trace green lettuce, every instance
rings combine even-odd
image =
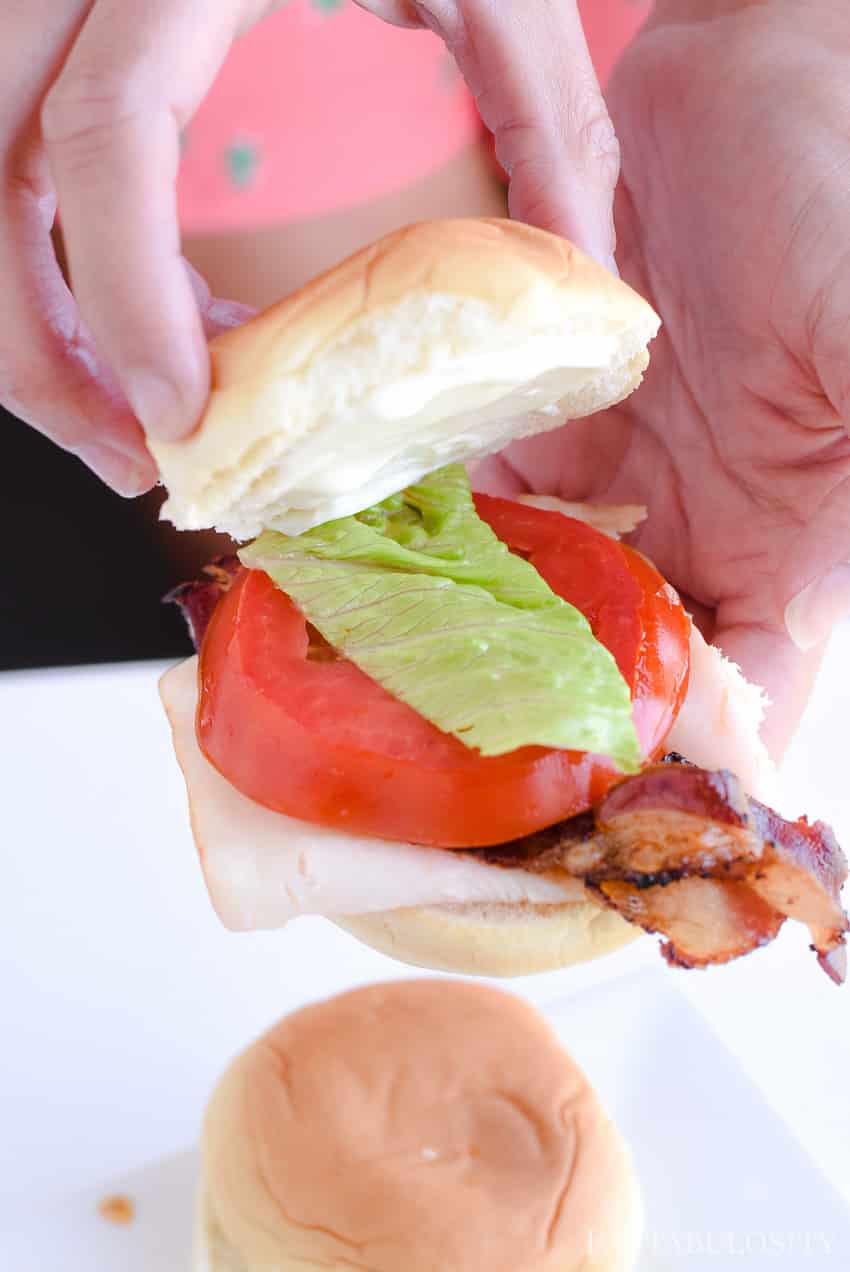
[[[295,537],[268,531],[239,553],[244,565],[265,571],[293,600],[324,638],[377,682],[442,730],[489,757],[532,744],[607,754],[624,772],[638,769],[641,757],[633,722],[629,689],[609,651],[596,640],[584,615],[556,595],[527,561],[511,553],[477,514],[464,468],[452,465],[360,514],[333,521]]]

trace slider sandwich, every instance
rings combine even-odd
[[[564,504],[551,498],[503,499],[473,492],[463,464],[621,401],[638,386],[660,320],[630,288],[553,235],[511,221],[430,222],[392,234],[211,345],[212,393],[200,428],[185,442],[152,446],[170,496],[163,511],[180,529],[217,527],[245,546],[177,592],[199,654],[165,675],[160,688],[189,795],[193,828],[211,900],[225,925],[238,930],[279,927],[301,914],[320,914],[397,958],[435,968],[500,975],[524,974],[600,956],[644,932],[659,933],[667,961],[686,968],[726,962],[771,941],[788,918],[807,926],[819,964],[836,982],[844,979],[847,920],[839,899],[847,864],[827,825],[784,819],[767,804],[775,777],[759,734],[763,695],[698,634],[675,592],[648,560],[620,540],[644,510]]]

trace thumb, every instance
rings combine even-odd
[[[566,236],[601,263],[612,269],[614,248],[613,195],[619,174],[619,145],[592,64],[575,0],[551,0],[547,3],[530,3],[526,0],[422,0],[414,6],[425,23],[442,35],[475,97],[484,122],[495,136],[497,155],[510,180],[509,203],[513,217]]]

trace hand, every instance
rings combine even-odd
[[[766,741],[779,755],[798,721],[831,625],[850,610],[850,257],[846,240],[850,202],[850,79],[850,12],[844,0],[811,0],[802,24],[798,0],[772,0],[752,6],[737,0],[669,0],[629,51],[612,83],[608,101],[623,145],[624,179],[617,207],[620,271],[654,304],[664,320],[645,385],[629,403],[557,435],[513,448],[501,483],[545,489],[555,468],[563,497],[646,503],[650,516],[635,541],[697,606],[714,639],[775,702],[766,720]]]
[[[0,401],[84,461],[123,494],[137,494],[157,478],[138,420],[190,428],[207,393],[208,362],[201,320],[228,325],[239,312],[213,303],[181,259],[174,194],[179,128],[201,99],[239,28],[273,6],[251,2],[206,4],[201,0],[147,0],[139,4],[108,0],[5,0],[0,27],[0,74],[4,87],[0,108],[0,277]],[[78,308],[64,284],[49,237],[58,197]]]
[[[0,153],[4,171],[0,193],[0,401],[82,459],[123,494],[140,493],[157,475],[142,432],[172,439],[192,431],[207,397],[209,367],[202,320],[227,325],[241,313],[199,293],[180,254],[175,192],[180,129],[198,106],[238,33],[280,5],[266,0],[144,0],[63,0],[5,0],[0,28]],[[612,195],[618,164],[615,139],[588,59],[574,0],[528,6],[525,0],[466,0],[413,4],[377,0],[363,6],[395,21],[433,26],[454,50],[497,137],[502,160],[512,175],[512,204],[517,215],[568,232],[604,260],[613,251]],[[54,256],[50,234],[58,198],[74,296],[67,292]]]

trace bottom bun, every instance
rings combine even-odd
[[[334,923],[368,945],[398,961],[425,968],[482,976],[511,977],[550,971],[602,957],[634,941],[642,933],[614,911],[592,904],[539,905],[527,904],[487,904],[416,907],[333,919]]]

